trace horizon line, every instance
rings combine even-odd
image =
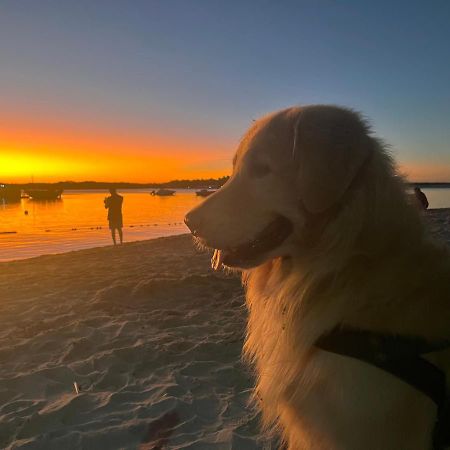
[[[84,184],[88,183],[97,184],[103,184],[118,185],[122,184],[139,185],[158,185],[179,182],[187,182],[210,181],[218,181],[226,178],[230,178],[230,175],[224,175],[223,177],[213,178],[215,177],[205,178],[195,178],[191,179],[183,178],[172,179],[168,181],[156,182],[152,181],[146,182],[120,181],[103,181],[87,180],[79,181],[69,180],[33,182],[0,182],[0,184],[5,186],[10,185],[27,185],[34,184],[39,185],[48,184],[50,185],[55,184]],[[406,184],[450,184],[450,180],[446,181],[414,181],[406,180]]]

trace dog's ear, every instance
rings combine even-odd
[[[296,120],[295,126],[293,154],[298,166],[297,184],[301,200],[305,208],[312,213],[320,213],[337,203],[347,189],[368,156],[370,149],[370,141],[366,124],[353,112],[333,106],[312,106],[300,110]]]

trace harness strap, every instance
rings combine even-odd
[[[316,346],[321,349],[327,351],[361,360],[388,372],[408,383],[432,399],[437,405],[441,404],[445,395],[445,376],[441,370],[421,357],[421,355],[449,347],[450,343],[446,341],[444,342],[431,343],[422,338],[381,335],[374,333],[344,328],[334,330],[318,339]]]
[[[441,449],[450,444],[450,435],[446,425],[450,418],[450,405],[446,395],[446,380],[445,375],[440,369],[423,358],[423,354],[446,349],[450,347],[450,341],[430,342],[422,338],[414,337],[406,337],[383,335],[366,331],[352,329],[343,327],[334,329],[329,333],[320,337],[314,345],[322,350],[364,361],[393,375],[429,397],[437,406],[437,418],[433,438],[434,449]]]

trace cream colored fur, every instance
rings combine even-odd
[[[267,254],[253,266],[243,270],[249,316],[244,354],[256,369],[257,381],[254,396],[262,411],[264,424],[268,430],[280,431],[290,450],[430,450],[436,411],[435,403],[409,385],[380,370],[356,360],[318,350],[313,346],[316,339],[339,324],[385,333],[450,339],[450,261],[448,251],[433,242],[425,231],[419,212],[406,201],[404,185],[382,143],[370,136],[366,126],[354,113],[334,107],[319,106],[284,110],[264,118],[252,127],[238,149],[233,175],[227,185],[190,214],[197,222],[198,234],[204,244],[219,249],[233,247],[249,240],[270,221],[271,214],[282,214],[294,222],[294,232],[282,245]],[[344,203],[336,216],[331,218],[311,246],[305,240],[305,214],[299,206],[299,201],[315,212],[325,211],[343,198]],[[256,163],[270,166],[270,174],[256,176],[249,167]],[[449,359],[442,353],[433,357],[436,364],[448,365]],[[362,180],[353,188],[350,181],[362,170]],[[374,152],[364,167],[369,146]]]

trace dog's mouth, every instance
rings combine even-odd
[[[215,249],[211,263],[214,270],[218,270],[222,265],[234,268],[249,268],[260,262],[261,257],[281,245],[285,240],[293,231],[293,225],[291,221],[285,217],[280,215],[256,235],[254,239],[248,242],[232,248],[220,249]]]

